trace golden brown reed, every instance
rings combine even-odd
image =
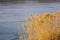
[[[27,18],[26,21],[26,23],[22,24],[22,28],[25,29],[23,28],[27,28],[25,32],[26,33],[28,34],[28,38],[26,39],[31,40],[60,40],[60,12],[56,12],[51,14],[49,13],[44,12],[42,15],[43,16],[38,15],[34,15],[30,14],[30,20],[29,22]],[[25,38],[24,40],[26,40]]]

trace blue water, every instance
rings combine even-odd
[[[25,22],[25,18],[29,18],[28,17],[30,13],[37,14],[42,14],[44,12],[48,12],[48,13],[52,12],[56,12],[56,11],[60,10],[60,3],[38,3],[36,2],[37,3],[33,2],[28,3],[28,2],[24,4],[18,4],[20,3],[16,4],[8,4],[10,5],[6,4],[4,5],[0,4],[0,40],[18,40],[18,25],[20,25]],[[21,29],[21,28],[20,27],[20,29]]]
[[[0,40],[18,40],[18,32],[17,27],[18,29],[17,25],[18,27],[18,22],[0,22]]]

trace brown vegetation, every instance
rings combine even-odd
[[[27,28],[25,32],[26,33],[28,34],[28,40],[60,40],[60,12],[56,12],[51,14],[45,12],[41,15],[43,16],[37,15],[32,15],[31,13],[30,17],[30,21],[29,22],[27,19],[25,24],[22,24],[22,28],[25,29],[23,28]],[[25,40],[25,39],[24,38],[24,40]]]

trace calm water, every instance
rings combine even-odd
[[[36,14],[39,13],[37,14],[42,14],[44,11],[49,12],[55,12],[59,10],[60,10],[60,3],[38,3],[30,2],[32,3],[19,4],[12,4],[6,5],[8,4],[4,5],[1,5],[0,3],[0,40],[18,40],[18,25],[19,25],[25,21],[24,19],[27,18],[28,18],[28,17],[30,13]],[[21,28],[20,27],[20,29],[21,29]]]

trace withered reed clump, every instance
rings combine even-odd
[[[24,29],[25,27],[24,33],[25,33],[29,36],[26,38],[24,37],[23,39],[20,35],[20,38],[23,40],[60,40],[60,12],[56,12],[51,14],[49,13],[44,12],[42,15],[43,16],[38,15],[34,15],[30,14],[30,18],[29,22],[27,18],[26,21],[26,23],[22,24],[22,28]],[[26,36],[26,35],[25,34],[25,36]]]

